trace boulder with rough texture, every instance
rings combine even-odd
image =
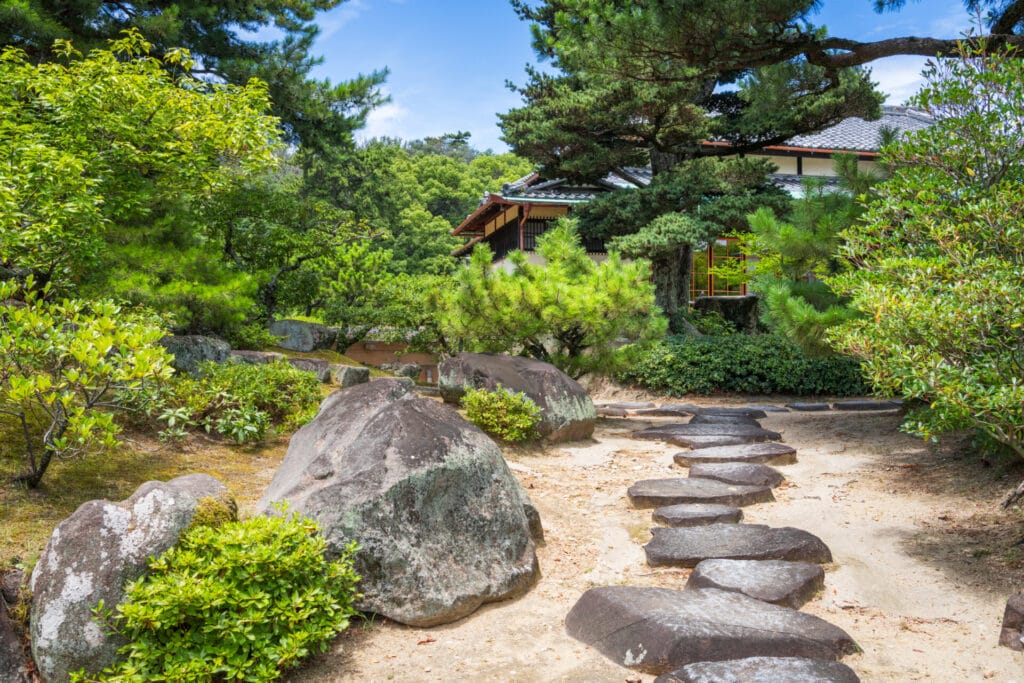
[[[287,357],[282,353],[272,352],[249,350],[232,350],[229,354],[229,360],[241,363],[256,365],[260,365],[283,360]]]
[[[511,391],[523,393],[541,407],[541,422],[536,426],[542,437],[553,442],[587,439],[592,435],[597,417],[594,405],[587,393],[579,384],[552,365],[533,359],[497,354],[462,353],[441,363],[439,367],[439,386],[442,397],[447,403],[458,404],[468,388],[495,390],[499,385]]]
[[[396,363],[386,363],[381,366],[381,370],[391,373],[399,377],[408,377],[416,380],[420,376],[422,369],[419,364],[411,363],[394,362]]]
[[[0,680],[4,683],[29,683],[28,662],[21,636],[7,613],[7,608],[4,600],[0,598]]]
[[[569,635],[594,648],[620,665],[653,674],[662,674],[695,662],[725,660],[759,656],[791,656],[830,660],[855,651],[858,647],[846,632],[814,616],[749,598],[741,594],[713,589],[681,590],[647,587],[609,586],[590,589],[583,594],[566,618],[566,629]]]
[[[656,508],[651,515],[656,522],[672,527],[681,527],[700,526],[717,523],[737,523],[744,517],[741,508],[719,504],[679,504]]]
[[[779,465],[796,463],[796,450],[789,445],[774,443],[763,443],[703,448],[677,453],[673,457],[676,464],[687,467],[702,463],[725,463],[729,462],[760,463]]]
[[[212,337],[197,335],[170,335],[163,338],[158,342],[174,357],[171,364],[178,372],[194,375],[198,373],[200,363],[208,361],[218,363],[226,362],[231,350],[229,345],[226,341]]]
[[[767,465],[756,463],[699,463],[689,466],[689,477],[711,479],[729,484],[776,487],[783,483],[784,477],[779,471]]]
[[[851,668],[839,662],[793,657],[755,657],[743,659],[714,662],[698,662],[656,678],[654,683],[859,683],[859,678]]]
[[[1014,650],[1024,650],[1024,592],[1010,597],[1004,612],[999,644]]]
[[[476,610],[481,604],[516,596],[528,590],[539,573],[526,505],[530,502],[493,441],[449,406],[417,395],[408,385],[397,380],[380,380],[333,393],[322,403],[318,415],[293,436],[283,461],[257,508],[271,514],[273,501],[287,501],[292,509],[319,521],[331,555],[336,555],[353,539],[361,546],[355,558],[356,571],[361,575],[359,608],[411,625],[428,626],[454,621]]]
[[[331,373],[330,364],[327,360],[310,358],[302,358],[290,357],[286,360],[296,369],[314,374],[322,383],[329,383],[331,378]]]
[[[339,364],[334,364],[330,366],[333,379],[339,385],[343,388],[347,388],[369,382],[370,378],[370,369],[365,367],[351,366]]]
[[[143,484],[127,500],[117,503],[97,499],[84,503],[55,529],[36,565],[30,580],[33,602],[30,627],[33,655],[43,679],[50,683],[62,683],[69,679],[69,673],[84,667],[89,672],[95,673],[114,662],[116,651],[125,641],[108,633],[93,618],[92,609],[102,600],[109,609],[123,600],[125,585],[147,572],[147,558],[160,555],[174,545],[183,531],[188,528],[196,514],[219,508],[234,516],[235,502],[222,483],[207,475],[193,474],[162,482],[154,481]]]
[[[824,570],[820,565],[806,562],[793,562],[777,560],[750,560],[710,559],[697,563],[686,584],[686,589],[703,588],[714,588],[741,593],[750,597],[777,605],[798,609],[824,587]]]
[[[286,319],[274,321],[270,326],[269,330],[272,335],[282,338],[278,345],[285,349],[302,352],[310,352],[315,350],[332,348],[338,336],[338,329],[320,324],[297,320]]]
[[[708,526],[688,528],[667,528],[661,527],[652,529],[653,538],[644,548],[649,566],[695,567],[699,563],[708,559],[784,560],[799,562],[826,563],[832,561],[831,551],[819,538],[808,532],[790,527],[772,528],[765,525],[743,524],[713,524]]]
[[[708,479],[694,479],[677,477],[673,478],[642,480],[627,489],[627,495],[634,506],[640,508],[696,503],[720,504],[734,506],[743,506],[775,500],[770,487],[732,485]]]

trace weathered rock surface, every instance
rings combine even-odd
[[[1024,592],[1010,597],[1004,612],[999,644],[1014,650],[1024,650]]]
[[[197,335],[170,335],[163,338],[158,342],[173,356],[172,366],[179,372],[193,375],[198,372],[200,363],[207,361],[222,363],[227,360],[230,352],[230,346],[226,341],[212,337]]]
[[[681,447],[692,449],[699,449],[732,446],[746,445],[752,443],[748,437],[739,436],[717,435],[697,435],[693,436],[675,435],[664,439],[665,442]]]
[[[886,400],[864,400],[850,400],[834,402],[832,408],[838,411],[876,411],[897,410],[902,407],[902,403]]]
[[[774,501],[774,497],[769,487],[732,485],[708,479],[679,478],[641,480],[628,488],[627,494],[633,506],[641,508],[697,503],[719,504],[733,506],[744,506],[757,503]]]
[[[752,418],[745,415],[717,414],[709,414],[699,413],[690,419],[689,424],[720,424],[718,425],[731,424],[746,425],[756,427],[761,427],[755,418]]]
[[[688,665],[678,670],[657,677],[653,683],[859,683],[859,678],[851,668],[839,662],[793,657],[755,657],[717,662],[700,662]]]
[[[662,417],[681,417],[695,415],[701,411],[701,407],[690,404],[666,404],[655,408],[639,409],[634,412],[639,416]]]
[[[793,562],[777,560],[749,560],[709,559],[698,563],[689,578],[685,588],[714,588],[741,593],[750,597],[777,605],[798,609],[824,587],[824,570],[820,565],[806,562]]]
[[[649,566],[664,566],[694,567],[704,559],[783,560],[799,562],[827,563],[832,561],[831,551],[819,538],[808,532],[790,527],[772,528],[765,525],[712,524],[704,527],[682,528],[668,528],[660,527],[652,529],[653,538],[644,548]]]
[[[287,357],[282,353],[250,350],[233,350],[229,352],[229,360],[248,364],[259,365],[283,360]]]
[[[786,406],[792,410],[803,412],[816,412],[827,411],[831,408],[830,404],[826,403],[803,402],[791,403]]]
[[[13,568],[3,570],[0,570],[0,597],[10,606],[15,606],[21,598],[21,587],[26,576],[22,570]]]
[[[761,419],[766,417],[765,411],[759,408],[744,407],[710,406],[708,407],[701,407],[698,412],[698,415],[707,416],[721,416],[744,417],[752,419]]]
[[[267,514],[273,501],[288,500],[292,509],[318,520],[332,555],[354,539],[361,545],[354,564],[361,577],[359,607],[409,625],[430,626],[460,619],[484,603],[517,596],[532,586],[538,571],[526,496],[493,441],[449,406],[416,395],[409,385],[398,380],[379,380],[333,393],[323,403],[317,416],[293,436],[283,462],[257,507]],[[531,524],[537,534],[539,518]]]
[[[415,380],[420,376],[422,369],[418,364],[412,363],[407,363],[398,362],[394,363],[386,363],[381,365],[381,369],[400,377],[408,377]]]
[[[369,382],[370,378],[370,368],[336,364],[332,364],[331,369],[332,377],[336,383],[345,388]]]
[[[288,357],[288,362],[297,369],[314,374],[322,383],[329,383],[331,378],[331,373],[330,364],[327,360],[310,358],[304,358]]]
[[[784,476],[777,470],[767,465],[756,463],[698,463],[689,466],[689,477],[710,479],[726,483],[753,486],[767,486],[773,488],[779,486],[784,480]]]
[[[550,364],[532,359],[498,354],[462,353],[441,363],[439,367],[439,386],[443,400],[457,405],[467,388],[495,390],[499,385],[509,390],[523,393],[541,407],[541,420],[537,428],[542,437],[553,442],[587,439],[592,435],[597,417],[594,405],[586,391],[575,381]]]
[[[732,445],[736,443],[757,443],[767,441],[777,441],[781,439],[781,434],[770,430],[766,430],[755,424],[682,424],[661,425],[633,432],[631,436],[635,439],[664,441],[676,445],[684,445],[692,448],[709,447],[716,445]],[[722,441],[730,441],[733,443],[722,443]]]
[[[725,660],[758,656],[792,656],[831,660],[856,650],[856,644],[844,631],[814,616],[769,604],[735,593],[712,589],[678,590],[648,587],[609,586],[590,589],[583,594],[566,618],[566,629],[569,635],[594,648],[620,665],[655,674],[665,673],[694,662]]]
[[[716,523],[737,523],[742,519],[743,513],[739,507],[717,504],[677,504],[658,508],[653,511],[652,518],[657,522],[672,527],[682,527],[701,526]]]
[[[294,351],[305,352],[329,348],[335,343],[339,330],[321,324],[297,320],[286,319],[274,321],[270,326],[269,330],[271,334],[282,338],[278,345],[283,348]]]
[[[702,463],[719,463],[734,462],[761,463],[779,465],[796,463],[796,450],[788,445],[777,443],[757,443],[759,444],[735,445],[704,448],[678,453],[673,456],[676,464],[683,466],[691,466]]]
[[[220,506],[234,515],[235,503],[222,483],[207,475],[193,474],[162,482],[147,482],[120,504],[98,499],[84,503],[55,529],[32,574],[30,584],[33,595],[31,626],[32,653],[43,679],[50,683],[62,683],[68,680],[69,673],[84,667],[87,672],[97,672],[114,661],[116,651],[125,641],[109,634],[93,618],[92,610],[100,600],[111,609],[123,599],[125,585],[145,573],[147,557],[161,554],[175,544],[198,510],[208,505]]]
[[[8,615],[5,601],[0,598],[0,680],[4,683],[29,683],[28,662],[23,646],[22,639],[13,622]]]

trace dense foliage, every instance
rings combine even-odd
[[[14,421],[24,438],[25,473],[18,478],[32,487],[38,486],[53,459],[78,457],[114,444],[119,430],[108,408],[121,406],[128,395],[142,393],[148,385],[171,376],[168,353],[154,343],[165,334],[158,321],[150,314],[123,309],[111,301],[47,300],[48,290],[35,291],[31,277],[22,302],[10,301],[18,290],[13,283],[0,282],[0,328],[0,421]]]
[[[522,392],[514,392],[499,386],[496,390],[468,389],[461,401],[468,419],[489,434],[505,441],[514,443],[534,438],[538,435],[536,427],[540,420],[541,408]]]
[[[620,380],[635,383],[652,390],[663,391],[676,396],[730,392],[762,394],[820,395],[843,396],[864,394],[866,390],[859,362],[847,356],[813,357],[806,354],[797,346],[780,336],[731,334],[726,336],[687,336],[671,337],[646,349],[624,348],[628,361],[617,375]]]
[[[610,369],[615,364],[614,344],[619,339],[641,342],[660,337],[667,326],[657,307],[646,261],[624,262],[614,253],[599,264],[588,257],[571,222],[563,220],[537,240],[537,252],[546,262],[542,265],[531,262],[526,254],[516,251],[509,256],[511,270],[491,267],[492,253],[486,245],[476,246],[470,261],[454,274],[455,286],[439,300],[438,328],[450,345],[466,350],[522,354],[554,364],[571,376]]]
[[[149,563],[149,573],[128,586],[125,599],[111,616],[114,628],[130,641],[120,650],[121,660],[96,678],[80,674],[72,680],[135,681],[272,681],[310,655],[323,650],[336,633],[346,628],[357,612],[354,607],[358,578],[353,569],[354,542],[334,561],[325,560],[326,545],[315,522],[295,515],[261,516],[216,527],[200,525],[185,531],[177,545]]]
[[[869,377],[879,391],[918,400],[927,407],[910,415],[905,427],[925,437],[970,426],[1024,457],[1024,300],[1019,291],[1024,278],[1024,136],[1024,62],[1016,52],[974,50],[966,46],[960,60],[936,63],[926,71],[928,84],[912,102],[937,118],[934,126],[911,135],[887,150],[893,177],[879,187],[879,198],[868,209],[863,221],[846,231],[842,254],[858,268],[829,282],[848,297],[863,316],[835,330],[832,337],[839,348],[862,357]]]

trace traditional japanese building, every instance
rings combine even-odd
[[[525,251],[531,259],[540,259],[534,253],[537,237],[543,234],[556,219],[568,215],[575,207],[607,192],[624,191],[651,182],[652,174],[650,168],[629,168],[622,171],[628,178],[613,173],[592,184],[574,184],[562,179],[545,179],[533,174],[503,187],[501,193],[485,195],[476,211],[469,215],[451,234],[465,238],[465,243],[453,253],[458,256],[469,254],[475,245],[485,242],[493,250],[495,265],[503,265],[512,250]],[[838,152],[854,154],[862,171],[876,167],[880,147],[887,129],[898,135],[930,126],[931,120],[926,114],[902,107],[884,107],[882,116],[874,122],[852,117],[819,132],[795,137],[783,144],[768,147],[747,157],[768,159],[779,169],[771,176],[774,182],[794,196],[803,193],[803,179],[807,177],[823,178],[827,183],[835,174],[831,156]],[[691,297],[746,294],[745,285],[730,285],[714,277],[712,267],[723,259],[744,259],[734,240],[722,238],[695,251]],[[589,255],[598,259],[607,253],[604,243],[598,239],[583,243]],[[708,142],[709,147],[726,143]]]

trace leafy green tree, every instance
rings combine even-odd
[[[19,287],[12,281],[0,282],[0,301],[7,302],[0,309],[0,420],[15,422],[24,439],[25,473],[16,478],[35,489],[54,459],[72,458],[114,445],[119,429],[108,409],[120,406],[121,395],[142,392],[146,384],[170,377],[170,356],[156,343],[165,333],[153,316],[122,309],[110,301],[46,300],[47,289],[37,290],[30,275],[22,302],[12,301]]]
[[[826,281],[838,292],[848,297],[862,316],[830,331],[837,348],[863,358],[867,375],[879,391],[920,402],[925,407],[911,412],[904,427],[927,438],[952,430],[973,428],[1024,458],[1024,303],[1019,290],[1024,277],[1024,232],[1021,228],[1024,196],[1024,63],[1016,51],[986,50],[984,42],[978,48],[964,44],[959,59],[937,62],[926,71],[927,84],[912,102],[937,118],[932,128],[916,132],[886,151],[894,175],[878,188],[878,199],[869,206],[863,220],[846,231],[840,254],[857,268]]]
[[[323,150],[339,145],[351,145],[352,132],[362,126],[369,111],[385,100],[378,89],[387,75],[384,69],[337,84],[311,78],[312,69],[323,60],[310,55],[318,30],[315,20],[317,14],[337,7],[345,0],[249,0],[245,2],[212,4],[195,0],[139,0],[131,2],[96,0],[69,3],[52,0],[0,0],[0,46],[13,46],[25,52],[33,63],[61,58],[61,49],[54,49],[55,40],[70,40],[82,51],[105,48],[108,41],[119,39],[126,30],[139,31],[153,46],[153,55],[161,60],[183,47],[194,56],[186,71],[199,78],[243,85],[255,77],[268,84],[274,115],[280,118],[289,142]],[[270,40],[259,32],[269,29],[280,35]]]
[[[545,260],[545,265],[532,264],[525,253],[515,251],[510,256],[512,270],[491,267],[492,254],[486,245],[477,246],[469,262],[455,273],[455,288],[442,300],[443,309],[438,313],[441,330],[450,343],[473,351],[517,353],[549,362],[576,378],[588,372],[609,370],[614,363],[614,342],[622,337],[641,343],[663,335],[667,324],[655,304],[646,261],[623,263],[615,252],[599,264],[588,258],[571,221],[563,221],[538,240],[537,251]]]
[[[872,187],[883,178],[881,172],[859,171],[854,155],[836,154],[834,158],[839,185],[831,188],[819,179],[805,179],[803,196],[794,200],[790,220],[782,220],[770,207],[762,207],[749,216],[750,232],[743,237],[743,248],[746,253],[758,257],[754,263],[750,286],[762,297],[762,317],[769,328],[797,343],[806,351],[817,356],[833,352],[824,335],[829,328],[853,318],[857,313],[822,280],[844,271],[850,264],[837,255],[841,232],[852,226],[862,214],[864,203]]]

